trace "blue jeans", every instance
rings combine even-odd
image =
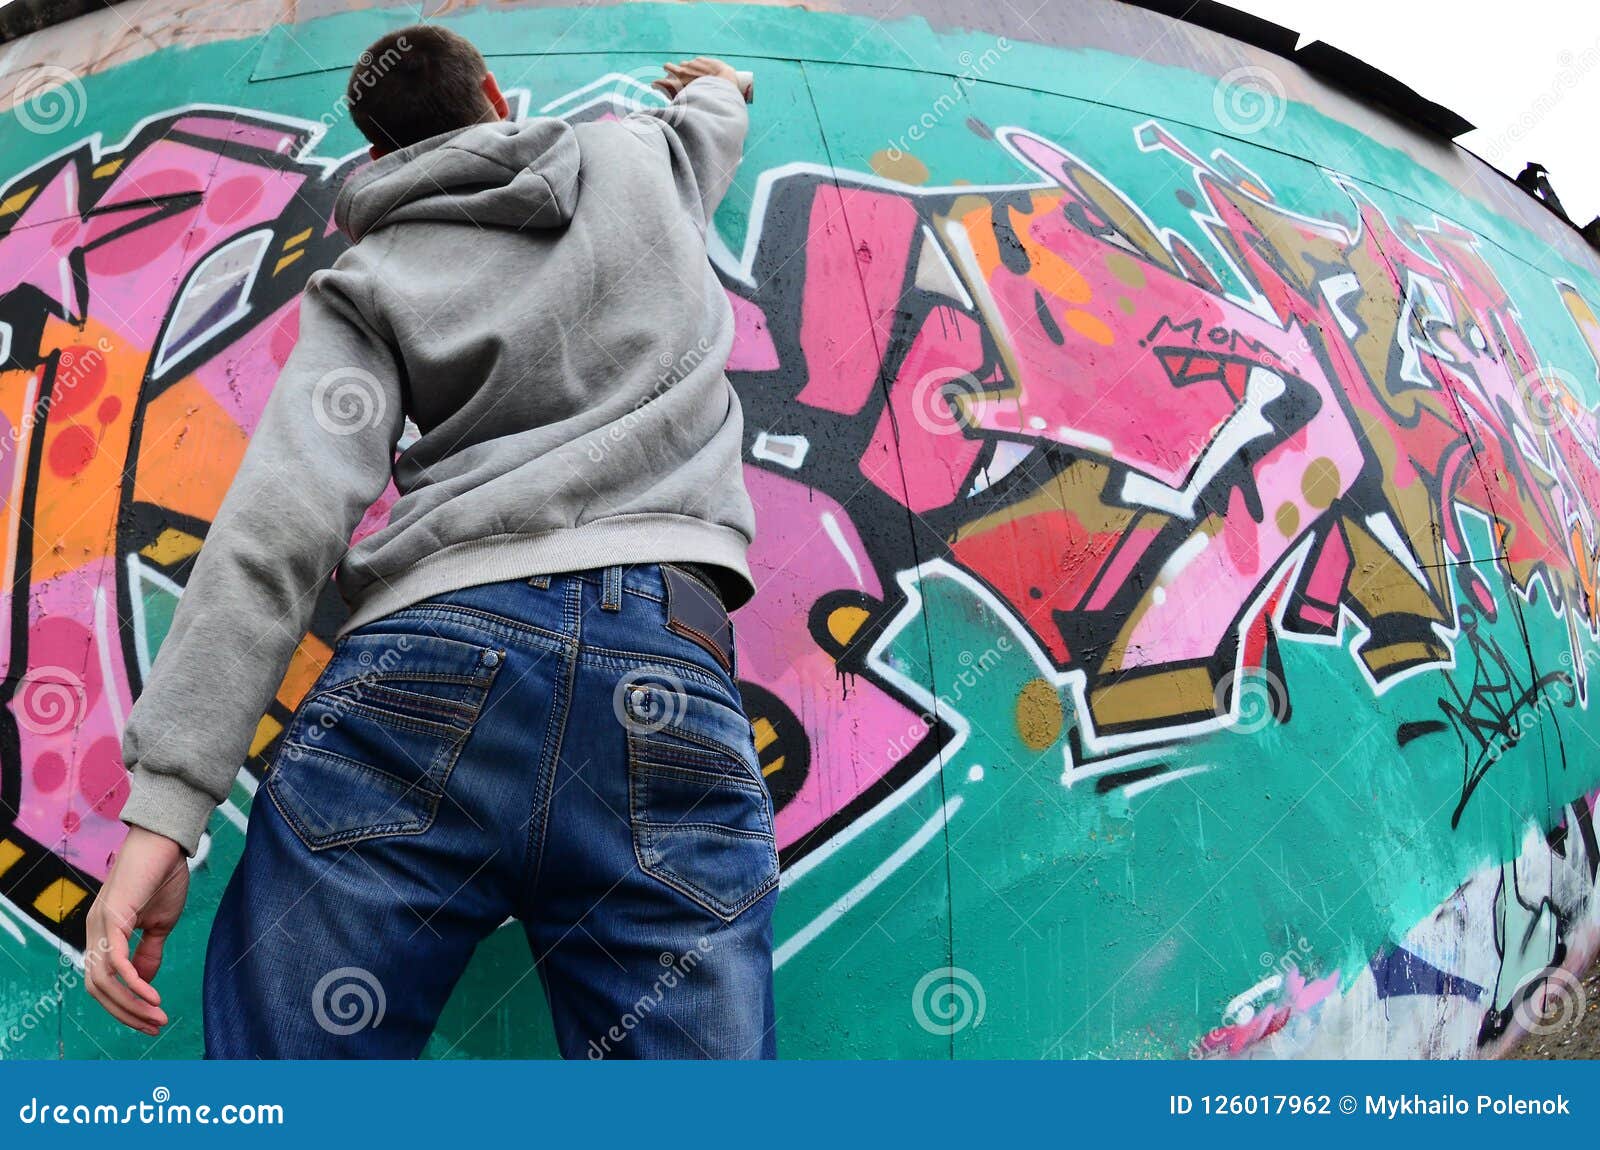
[[[676,566],[639,565],[479,586],[447,594],[390,615],[347,635],[295,715],[253,806],[245,850],[216,914],[205,972],[204,1017],[208,1058],[416,1058],[479,941],[515,917],[526,931],[564,1057],[767,1058],[775,1056],[771,920],[779,881],[772,808],[737,688],[727,616],[704,582]]]

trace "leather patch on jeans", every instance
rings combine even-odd
[[[666,590],[667,629],[696,643],[712,654],[723,668],[731,673],[733,665],[732,628],[726,611],[719,596],[701,580],[672,565],[662,564],[661,570]]]

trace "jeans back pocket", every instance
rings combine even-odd
[[[326,670],[300,706],[278,750],[266,784],[268,794],[301,841],[313,851],[375,838],[422,833],[431,827],[456,760],[479,715],[505,656],[499,648],[431,635],[362,629],[340,641]]]
[[[713,689],[669,675],[671,684],[643,680],[624,685],[619,696],[628,736],[630,811],[636,858],[642,870],[729,922],[777,886],[779,874],[770,799],[760,772],[748,722],[741,712],[708,696]]]

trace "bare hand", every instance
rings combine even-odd
[[[87,918],[86,984],[91,996],[122,1024],[154,1037],[169,1020],[160,1006],[160,995],[151,984],[161,964],[164,945],[184,910],[190,874],[182,848],[170,839],[139,827],[132,827]],[[135,930],[143,932],[130,960],[129,947]]]
[[[679,63],[668,63],[664,65],[667,76],[651,85],[671,99],[689,83],[702,76],[721,76],[738,87],[739,83],[737,71],[723,61],[708,57],[698,57]]]

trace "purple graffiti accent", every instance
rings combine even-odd
[[[240,387],[240,380],[274,380],[286,361],[298,334],[299,299],[295,298],[281,305],[273,312],[259,318],[249,339],[239,341],[229,349],[229,355],[211,359],[195,367],[191,374],[247,436],[253,434],[262,412],[264,397],[254,388]]]
[[[1417,955],[1400,947],[1388,947],[1370,959],[1370,967],[1379,1000],[1407,996],[1456,996],[1480,1001],[1486,989],[1468,980],[1441,970]]]

